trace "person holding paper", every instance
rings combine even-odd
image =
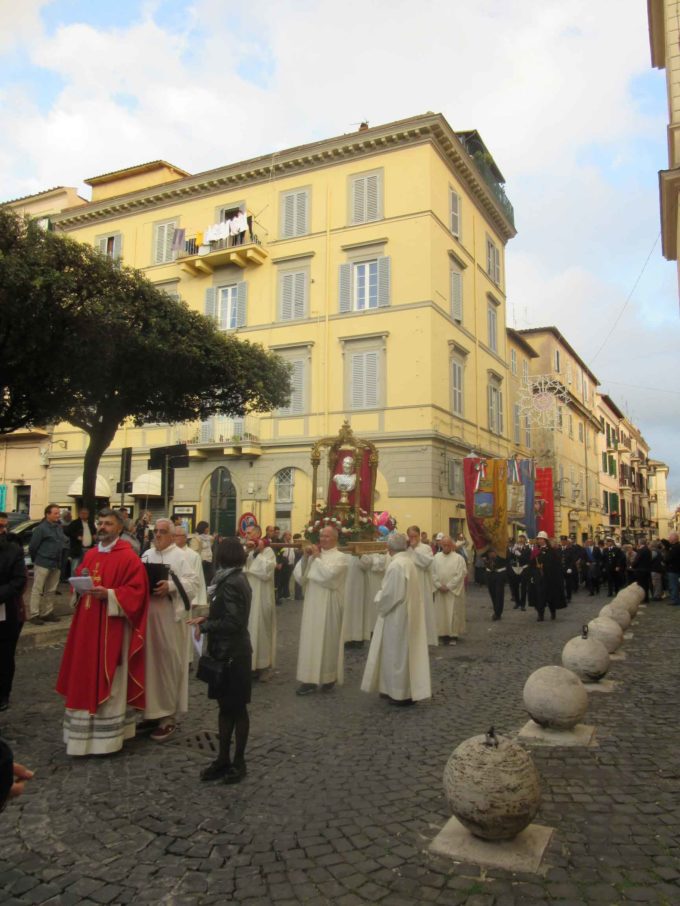
[[[143,554],[142,561],[148,570],[151,596],[149,606],[146,654],[146,704],[144,712],[146,728],[151,720],[158,723],[150,737],[154,742],[164,742],[176,732],[178,714],[188,712],[188,682],[191,639],[186,619],[190,614],[191,601],[196,597],[198,590],[198,576],[182,550],[176,546],[174,533],[175,527],[170,519],[163,518],[156,520],[152,547]]]
[[[68,755],[79,756],[109,754],[120,750],[125,740],[135,736],[135,711],[145,707],[145,674],[144,651],[148,605],[148,584],[145,571],[139,559],[127,543],[120,540],[124,520],[115,510],[105,509],[100,512],[96,546],[86,553],[73,585],[92,585],[78,595],[55,689],[65,698],[64,738]]]

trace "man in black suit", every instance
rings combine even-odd
[[[86,552],[94,544],[96,533],[94,519],[90,517],[89,510],[84,507],[79,510],[78,518],[71,521],[69,525],[63,530],[69,539],[70,545],[69,554],[71,562],[71,575],[75,575],[75,570],[82,560]]]
[[[631,565],[631,569],[633,580],[639,584],[644,589],[645,595],[644,601],[646,604],[649,600],[649,594],[651,575],[652,555],[647,543],[646,539],[642,539],[638,542],[638,546]]]
[[[583,563],[585,571],[585,582],[589,595],[592,596],[599,593],[600,587],[602,560],[602,553],[600,547],[594,543],[592,538],[587,538],[584,550],[584,556]]]
[[[578,575],[577,570],[578,566],[576,553],[571,543],[570,539],[566,536],[562,535],[560,538],[560,545],[557,551],[561,566],[565,592],[565,599],[568,604],[571,600],[572,594],[574,590],[574,574]]]
[[[603,570],[607,579],[608,589],[608,597],[617,594],[623,585],[625,579],[626,565],[626,558],[624,552],[619,548],[615,546],[612,538],[606,538],[603,554]]]

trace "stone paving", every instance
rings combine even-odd
[[[270,681],[254,688],[247,780],[233,787],[199,783],[197,774],[209,758],[216,711],[199,682],[191,680],[191,709],[178,738],[161,746],[145,739],[134,739],[118,756],[68,760],[60,740],[61,699],[52,691],[62,646],[22,647],[12,705],[0,723],[18,759],[37,770],[26,794],[0,816],[0,903],[6,904],[242,903],[251,906],[340,904],[515,906],[550,903],[571,904],[680,903],[680,810],[677,707],[680,610],[653,602],[640,616],[626,645],[627,659],[613,665],[609,675],[619,683],[613,693],[591,695],[586,722],[597,725],[597,749],[532,748],[545,788],[537,823],[556,828],[540,875],[519,875],[448,862],[427,852],[428,845],[449,817],[442,790],[442,772],[450,752],[461,741],[494,725],[500,733],[515,734],[525,722],[521,689],[531,670],[560,661],[562,645],[607,601],[580,594],[555,622],[536,623],[533,612],[508,611],[493,624],[486,592],[473,588],[468,595],[469,632],[464,642],[432,652],[433,700],[409,709],[396,709],[358,690],[367,651],[347,650],[345,686],[330,693],[296,698],[294,674],[301,603],[287,602],[278,609],[280,663]]]

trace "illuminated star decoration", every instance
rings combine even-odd
[[[522,383],[518,400],[521,413],[534,425],[554,430],[557,424],[558,409],[559,405],[566,405],[569,401],[569,393],[560,380],[555,379],[548,375],[536,375],[530,377]]]

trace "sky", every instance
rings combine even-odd
[[[219,0],[121,0],[114,5],[82,0],[0,0],[0,199],[15,198],[58,185],[76,186],[87,196],[84,178],[154,159],[164,159],[193,173],[357,129],[363,119],[374,125],[430,111],[442,112],[455,130],[478,129],[506,179],[519,233],[505,250],[509,327],[556,325],[601,381],[601,386],[640,427],[655,457],[669,463],[671,502],[680,504],[680,383],[677,378],[680,329],[676,266],[661,257],[657,173],[667,166],[665,72],[651,69],[646,4],[640,0],[365,0],[250,0],[246,5]]]

